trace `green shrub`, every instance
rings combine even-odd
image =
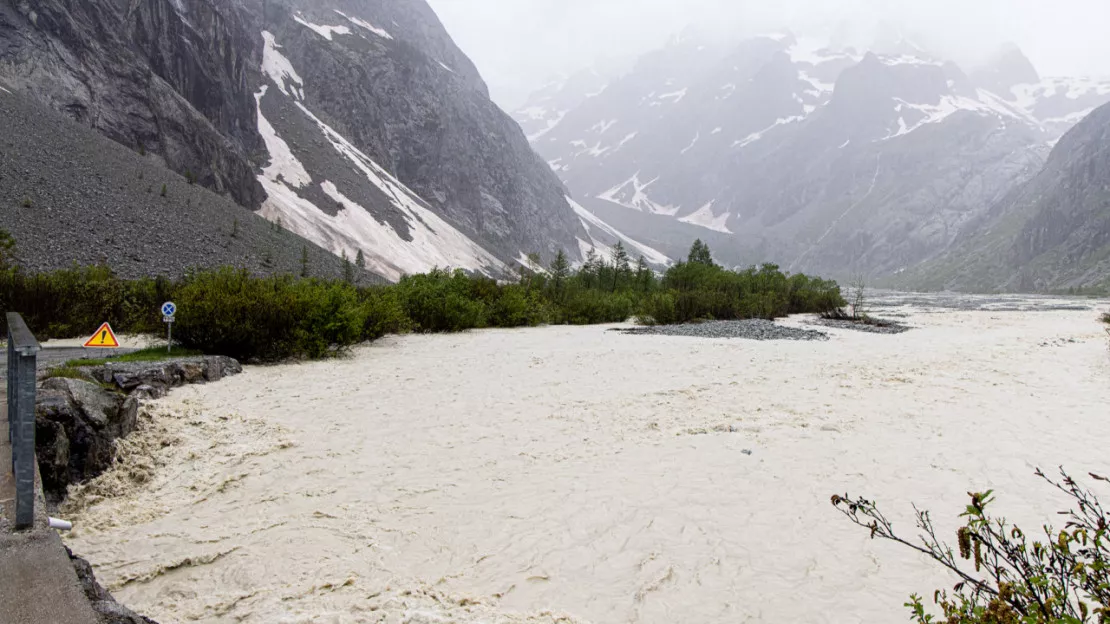
[[[356,289],[344,283],[315,280],[297,280],[287,276],[259,278],[250,276],[246,271],[226,268],[214,271],[197,273],[187,277],[175,293],[178,310],[174,336],[186,347],[247,360],[271,361],[299,357],[317,358],[361,341],[365,322],[365,314]]]
[[[892,525],[871,500],[834,495],[831,503],[851,521],[870,532],[871,537],[896,542],[930,558],[960,579],[951,592],[939,589],[931,595],[941,617],[928,613],[925,601],[915,593],[905,605],[916,624],[1076,624],[1110,622],[1110,518],[1093,492],[1083,487],[1061,470],[1061,480],[1050,479],[1037,469],[1036,475],[1071,500],[1071,509],[1059,513],[1065,523],[1060,532],[1045,524],[1041,538],[987,512],[994,500],[992,492],[969,493],[971,501],[960,516],[965,524],[956,531],[957,551],[939,539],[929,512],[917,510],[918,540],[896,534]],[[1108,483],[1110,479],[1093,474],[1089,475],[1097,482]]]

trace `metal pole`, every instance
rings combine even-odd
[[[172,344],[172,328],[173,322],[171,321],[167,323],[167,354],[171,354]]]

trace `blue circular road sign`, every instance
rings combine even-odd
[[[162,305],[161,310],[163,316],[170,317],[174,316],[176,312],[176,305],[172,302],[166,302]]]

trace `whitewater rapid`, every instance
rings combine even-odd
[[[64,511],[77,527],[66,543],[95,565],[97,575],[121,602],[161,622],[596,622],[892,622],[907,619],[906,596],[952,585],[951,578],[901,546],[871,540],[830,506],[830,495],[847,493],[877,499],[896,527],[912,534],[912,502],[930,509],[947,535],[971,490],[996,489],[999,511],[1033,529],[1053,517],[1060,502],[1032,473],[1063,464],[1076,475],[1110,470],[1110,352],[1093,304],[1046,311],[1034,304],[945,311],[906,300],[889,309],[915,328],[895,337],[819,327],[832,336],[828,342],[774,342],[625,335],[600,327],[557,327],[387,338],[333,361],[260,367],[212,385],[182,389],[148,407],[143,430],[124,443],[118,467],[75,493]]]

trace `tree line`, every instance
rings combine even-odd
[[[772,264],[732,271],[716,264],[708,247],[699,240],[694,243],[687,258],[658,275],[641,256],[634,260],[619,241],[604,258],[591,251],[580,266],[574,267],[565,253],[559,252],[548,266],[542,266],[537,255],[508,282],[445,268],[403,277],[396,285],[360,286],[356,271],[344,271],[344,279],[311,278],[306,265],[299,275],[259,276],[231,267],[192,271],[180,278],[121,279],[107,266],[77,267],[45,273],[27,273],[14,259],[14,241],[0,235],[0,308],[19,311],[40,339],[81,337],[106,320],[121,333],[157,334],[165,330],[158,310],[162,301],[173,300],[179,305],[173,336],[187,348],[254,361],[323,357],[346,347],[391,333],[464,331],[468,329],[566,324],[579,325],[622,322],[635,318],[638,322],[667,324],[716,319],[775,318],[790,314],[826,312],[844,305],[837,283],[800,274],[788,275]]]

